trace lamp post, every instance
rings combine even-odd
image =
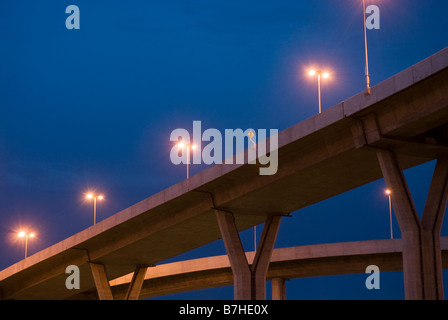
[[[319,108],[319,112],[320,114],[322,110],[321,103],[321,78],[325,78],[323,79],[329,78],[329,73],[321,71],[322,70],[309,70],[309,72],[308,72],[310,76],[313,76],[317,75],[318,81],[318,100]]]
[[[256,224],[254,227],[254,252],[256,252],[257,248],[257,239],[256,228]]]
[[[185,147],[186,148],[187,156],[187,179],[189,179],[189,169],[190,151],[190,147],[192,150],[196,149],[196,147],[195,145],[185,144],[183,142],[179,142],[178,145],[179,148],[182,149]]]
[[[93,199],[94,203],[94,226],[96,223],[96,204],[98,198],[98,200],[102,200],[104,199],[103,195],[98,195],[90,193],[89,192],[86,196],[87,199]]]
[[[363,0],[363,8],[364,28],[364,34],[365,54],[365,73],[367,90],[367,94],[369,94],[371,93],[370,86],[370,80],[369,69],[368,56],[367,39],[367,35],[366,16],[366,7],[365,0]]]
[[[29,233],[24,231],[20,231],[18,234],[18,237],[21,238],[25,238],[25,258],[27,258],[27,254],[28,238],[32,238],[36,235],[33,233]]]
[[[385,192],[386,195],[388,195],[389,202],[389,206],[390,222],[390,227],[391,239],[393,239],[393,235],[392,220],[392,214],[391,197],[391,191],[390,189],[386,189]]]

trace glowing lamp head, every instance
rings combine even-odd
[[[24,231],[19,231],[21,232],[17,232],[19,233],[17,234],[19,238],[22,238],[28,236],[31,238],[35,236],[35,234],[33,233],[29,233],[28,235],[28,233]]]
[[[90,193],[86,195],[87,200],[88,199],[92,199],[93,198],[93,194]]]
[[[185,144],[183,142],[179,142],[178,145],[179,148],[184,148],[185,146]]]
[[[316,71],[314,70],[309,70],[308,74],[311,76],[315,76],[316,75]]]
[[[385,192],[386,195],[391,195],[391,190],[390,189],[386,189]]]
[[[329,79],[329,73],[326,73],[326,72],[322,74],[323,78],[327,79],[328,77]]]
[[[195,150],[193,149],[196,149],[196,145],[192,145],[191,148],[191,149]]]
[[[104,196],[103,195],[99,195],[98,198],[99,200],[103,200],[104,198]]]

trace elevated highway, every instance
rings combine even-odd
[[[401,240],[406,299],[441,299],[441,266],[440,229],[446,205],[448,170],[447,126],[448,122],[448,49],[445,49],[373,87],[370,96],[363,92],[283,131],[278,134],[278,172],[271,176],[259,176],[259,165],[249,164],[215,165],[116,214],[5,269],[0,272],[0,293],[2,299],[69,299],[80,293],[96,290],[100,299],[113,299],[109,281],[132,272],[140,285],[147,266],[154,264],[222,238],[228,252],[234,278],[235,298],[263,298],[264,283],[281,216],[382,178],[394,193],[393,203],[403,237]],[[437,164],[423,218],[419,218],[401,171],[435,159]],[[260,251],[256,255],[256,268],[249,267],[238,238],[238,232],[264,222],[266,226]],[[68,265],[78,265],[82,274],[80,291],[67,290],[65,286],[65,270]],[[139,296],[137,288],[132,297]]]
[[[266,279],[273,281],[272,288],[272,298],[286,298],[285,293],[284,281],[297,278],[324,276],[346,274],[365,273],[366,267],[373,264],[378,266],[381,272],[398,271],[403,271],[401,239],[386,239],[382,240],[375,240],[311,245],[274,249]],[[233,276],[227,255],[216,256],[162,264],[149,268],[146,273],[139,298],[143,299],[196,290],[233,285]],[[109,281],[115,298],[123,298],[132,279],[132,274]],[[448,237],[442,237],[441,241],[443,268],[448,268]],[[75,298],[80,299],[97,299],[96,291],[85,293]],[[256,252],[246,252],[248,260],[251,264]]]

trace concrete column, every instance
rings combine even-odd
[[[251,269],[253,282],[252,285],[252,298],[256,300],[266,300],[266,277],[278,232],[281,220],[281,215],[269,215],[265,223],[258,247],[257,248],[253,263]]]
[[[266,299],[266,276],[268,267],[281,219],[281,216],[270,215],[266,221],[262,236],[253,261],[252,266],[248,264],[235,222],[234,215],[230,212],[215,209],[216,216],[221,233],[231,266],[234,280],[234,300],[253,300],[257,299],[261,300]]]
[[[251,271],[247,261],[235,222],[233,214],[219,210],[215,210],[216,215],[221,234],[230,262],[233,275],[234,287],[234,300],[247,300],[251,299]]]
[[[90,265],[95,284],[95,285],[97,289],[98,296],[100,300],[113,300],[113,296],[112,293],[106,273],[104,264],[101,264],[90,262]]]
[[[403,173],[399,166],[394,153],[387,150],[378,150],[377,155],[385,181],[392,194],[391,199],[400,228],[402,236],[403,252],[403,268],[405,292],[405,298],[411,300],[434,299],[443,299],[443,284],[441,276],[440,228],[446,206],[448,167],[446,159],[439,160],[434,174],[422,221],[420,220]]]
[[[141,290],[145,277],[148,267],[143,267],[139,266],[135,270],[127,292],[125,296],[125,300],[138,300]]]
[[[448,158],[438,159],[434,173],[422,217],[421,223],[422,227],[423,253],[423,268],[424,272],[423,276],[424,282],[424,294],[426,299],[440,300],[444,300],[443,289],[442,260],[442,255],[440,245],[441,230],[444,216],[447,204],[448,192]]]
[[[274,278],[271,280],[272,290],[272,300],[286,300],[286,280],[283,278]]]

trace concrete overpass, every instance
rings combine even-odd
[[[448,48],[373,87],[369,96],[363,92],[315,116],[278,133],[278,172],[272,176],[260,176],[258,166],[251,164],[215,165],[112,216],[0,272],[0,294],[3,299],[68,299],[80,293],[65,289],[65,268],[69,265],[78,265],[81,271],[81,292],[90,292],[95,288],[101,300],[114,298],[108,281],[135,272],[127,298],[138,296],[148,266],[222,238],[227,250],[232,270],[236,299],[263,299],[265,295],[265,282],[279,224],[282,216],[384,177],[387,185],[393,192],[393,204],[402,235],[401,244],[406,299],[443,299],[443,290],[441,270],[440,230],[446,206],[448,171],[447,127],[448,119]],[[423,217],[419,219],[403,174],[403,170],[435,159],[437,163]],[[265,228],[253,263],[249,266],[237,232],[265,222]]]
[[[373,264],[377,265],[382,272],[403,270],[401,239],[386,239],[382,240],[375,240],[311,245],[274,249],[272,255],[266,279],[272,281],[272,296],[274,300],[286,299],[286,291],[285,280],[297,278],[347,274],[364,273],[367,266]],[[148,268],[141,288],[140,299],[155,297],[164,295],[216,287],[233,285],[233,276],[228,255],[222,255],[163,264]],[[114,297],[118,299],[124,298],[132,280],[133,274],[127,275],[110,281],[111,286]],[[443,268],[448,268],[448,237],[442,237],[441,242]],[[73,298],[80,299],[97,299],[96,290],[89,293],[85,292]],[[248,262],[252,264],[256,252],[246,252]]]

